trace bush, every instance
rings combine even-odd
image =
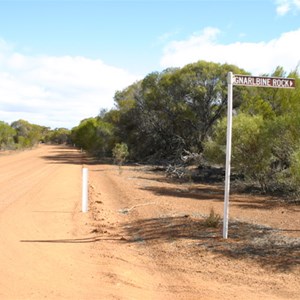
[[[266,125],[262,116],[252,116],[242,113],[233,118],[232,135],[232,167],[234,167],[236,172],[243,174],[250,179],[258,181],[264,191],[267,185],[267,182],[270,177],[272,157],[270,135],[268,135],[264,125]],[[225,117],[222,121],[217,124],[214,135],[210,140],[206,142],[204,150],[204,157],[212,163],[219,164],[225,164],[226,146],[226,135],[227,121]]]
[[[295,186],[299,186],[300,180],[300,149],[296,151],[292,154],[291,161],[291,165],[290,169],[292,177],[292,180]]]
[[[127,144],[123,143],[117,143],[114,148],[112,152],[113,152],[113,156],[116,163],[120,166],[124,163],[129,155],[128,147]]]
[[[221,220],[221,216],[219,214],[215,213],[214,209],[212,208],[211,208],[209,216],[205,219],[204,224],[206,227],[210,227],[217,228],[219,225]]]

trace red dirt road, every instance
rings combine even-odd
[[[46,146],[37,149],[7,156],[0,157],[0,166],[1,170],[0,185],[1,190],[0,203],[0,299],[40,299],[44,298],[55,299],[65,298],[86,299],[92,299],[95,293],[101,295],[102,291],[99,285],[95,284],[95,278],[98,273],[98,266],[91,261],[89,252],[90,244],[76,242],[76,228],[84,224],[89,215],[80,214],[81,174],[80,154],[75,151]],[[62,154],[71,155],[75,164],[52,160],[53,156]]]
[[[231,217],[237,219],[229,227],[229,240],[225,242],[220,236],[220,229],[207,228],[203,223],[203,216],[208,214],[211,208],[222,214],[222,192],[218,187],[192,184],[176,184],[167,181],[161,172],[152,172],[146,167],[124,167],[121,174],[116,166],[89,163],[78,150],[67,148],[43,145],[36,149],[0,157],[0,299],[221,299],[300,299],[300,211],[299,206],[284,206],[272,199],[232,195]],[[81,169],[84,162],[89,169],[89,188],[90,210],[87,214],[81,213]]]

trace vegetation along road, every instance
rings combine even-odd
[[[235,194],[231,196],[229,239],[225,241],[221,237],[221,225],[209,221],[218,221],[217,215],[209,220],[208,216],[211,210],[222,216],[223,198],[222,185],[207,185],[191,183],[177,183],[170,181],[160,169],[152,166],[124,166],[120,171],[117,166],[100,164],[88,159],[76,149],[59,146],[41,145],[33,150],[0,155],[0,299],[218,299],[300,299],[300,212],[299,205],[288,205],[275,198]],[[81,169],[83,165],[89,168],[89,190],[90,208],[88,213],[81,213]]]

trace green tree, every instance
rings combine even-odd
[[[0,121],[0,150],[13,149],[14,149],[15,146],[14,139],[13,139],[16,132],[10,125],[2,121]]]
[[[148,75],[141,81],[115,94],[115,100],[119,109],[119,118],[115,125],[120,140],[128,144],[134,157],[140,159],[151,157],[175,159],[180,157],[184,149],[194,152],[203,152],[203,143],[217,120],[223,116],[227,103],[227,86],[226,79],[228,71],[233,71],[237,73],[245,72],[232,65],[223,65],[201,61],[182,68],[168,69],[160,73],[154,72]],[[236,92],[235,107],[239,106],[245,92]]]
[[[16,133],[15,137],[15,141],[18,145],[18,147],[23,148],[32,147],[38,143],[40,142],[43,137],[43,133],[45,132],[46,127],[41,126],[29,123],[28,121],[23,120],[19,120],[12,123],[11,127],[15,129]]]
[[[103,121],[100,117],[96,118],[91,118],[84,120],[76,127],[72,129],[71,138],[73,143],[80,147],[81,147],[89,152],[94,155],[101,156],[105,156],[111,154],[112,147],[113,143],[113,124]]]

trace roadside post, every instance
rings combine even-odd
[[[230,185],[231,157],[232,129],[232,113],[233,91],[233,73],[229,72],[227,76],[228,92],[227,116],[227,131],[226,154],[225,177],[224,203],[224,207],[223,228],[223,238],[227,240],[228,234],[228,228],[229,206],[229,201]]]
[[[82,168],[82,212],[85,213],[88,211],[88,169],[86,168]]]
[[[295,88],[295,79],[291,78],[270,77],[260,76],[239,75],[235,75],[231,72],[228,72],[227,77],[228,90],[227,125],[227,132],[226,153],[225,176],[224,201],[223,231],[223,238],[226,239],[228,238],[228,230],[229,208],[230,183],[231,161],[232,135],[232,114],[233,92],[233,85],[243,86],[258,87],[284,88],[291,89]]]

